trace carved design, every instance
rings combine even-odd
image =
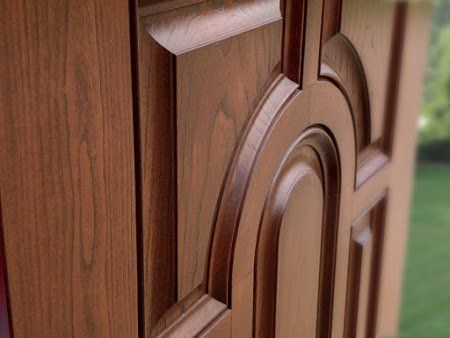
[[[255,303],[255,333],[259,335],[275,331],[275,310],[276,296],[273,288],[275,275],[271,275],[277,265],[267,257],[277,251],[278,240],[270,235],[277,233],[277,222],[269,217],[284,217],[280,212],[269,212],[273,197],[269,191],[271,183],[281,179],[276,172],[288,171],[291,179],[295,181],[295,173],[314,172],[319,181],[324,177],[324,184],[319,183],[320,197],[323,201],[323,228],[320,219],[311,225],[305,224],[297,231],[307,231],[314,225],[319,231],[319,241],[308,245],[324,248],[316,257],[320,269],[320,280],[313,277],[309,286],[319,292],[311,297],[318,310],[317,323],[313,321],[311,330],[317,330],[319,337],[327,336],[331,327],[331,314],[334,285],[335,247],[337,235],[339,182],[341,178],[338,157],[334,144],[326,131],[320,128],[304,129],[311,125],[326,125],[338,132],[335,136],[343,143],[352,144],[348,134],[343,134],[335,124],[342,123],[351,129],[352,124],[345,100],[333,87],[325,83],[311,87],[311,96],[319,99],[308,102],[308,96],[292,90],[296,85],[284,77],[275,87],[249,125],[237,151],[226,182],[221,200],[213,239],[208,284],[208,293],[230,306],[240,319],[241,313],[245,318],[254,311],[247,306]],[[255,276],[255,299],[244,299],[249,293],[253,294],[252,287],[245,293],[242,285],[248,290],[247,280],[256,262],[259,275]],[[333,108],[341,117],[341,121],[331,120],[326,112]],[[283,163],[289,163],[292,155],[298,165],[290,172]],[[347,153],[344,157],[351,167],[344,165],[347,174],[351,173],[352,161],[347,158],[352,153]],[[308,110],[311,105],[317,108],[315,118],[308,117]],[[289,193],[278,197],[290,204]],[[233,298],[234,291],[245,297]],[[350,183],[352,178],[346,175],[344,182]],[[256,241],[259,233],[259,246]],[[315,275],[312,271],[303,272]],[[239,334],[248,332],[243,329]],[[288,87],[293,94],[289,95]],[[253,322],[250,316],[248,323]]]
[[[244,139],[249,141],[241,142],[228,175],[221,199],[213,237],[208,280],[208,291],[216,298],[225,303],[230,304],[229,283],[230,273],[233,250],[233,242],[239,220],[242,200],[245,196],[247,185],[257,153],[257,149],[264,141],[266,133],[260,131],[267,129],[290,96],[295,92],[296,84],[286,78],[282,78],[274,86],[249,124]]]
[[[278,1],[267,0],[228,1],[221,3],[209,0],[201,3],[147,16],[141,19],[149,35],[169,52],[175,55],[179,55],[226,39],[274,22],[281,22],[281,15]]]
[[[356,51],[349,40],[343,34],[337,33],[326,42],[322,48],[322,56],[321,75],[335,83],[344,94],[351,110],[354,121],[356,133],[356,137],[357,151],[360,152],[370,144],[370,103],[366,80],[363,67]]]
[[[261,96],[279,72],[281,39],[281,15],[276,1],[250,1],[219,4],[213,0],[147,16],[141,18],[140,69],[140,95],[141,107],[148,107],[147,111],[141,108],[141,137],[144,151],[149,148],[157,149],[145,153],[142,166],[144,183],[160,178],[159,170],[166,176],[172,171],[171,183],[161,181],[151,183],[152,191],[144,191],[145,195],[153,195],[155,185],[165,189],[170,185],[177,190],[173,193],[163,193],[163,198],[156,201],[144,199],[143,211],[145,220],[150,220],[154,224],[162,224],[161,229],[143,226],[144,250],[154,255],[144,256],[145,276],[152,276],[151,269],[157,269],[165,278],[153,282],[150,278],[145,282],[147,290],[157,290],[168,285],[177,285],[177,290],[165,300],[156,294],[145,297],[146,308],[151,314],[150,328],[167,308],[175,302],[180,301],[204,282],[210,234],[216,205],[222,181],[237,141],[245,122]],[[152,88],[152,83],[159,83],[156,90]],[[176,210],[170,207],[175,198]]]
[[[265,203],[257,242],[255,293],[255,331],[257,336],[277,331],[280,336],[293,330],[302,336],[316,336],[316,331],[329,326],[330,303],[332,287],[336,228],[336,212],[335,197],[329,194],[330,191],[337,191],[337,186],[329,186],[338,182],[329,178],[337,177],[338,173],[333,171],[338,160],[332,141],[323,130],[314,128],[304,133],[288,152],[274,179]],[[297,237],[298,241],[287,249],[291,255],[283,255],[278,247],[289,242],[289,236]],[[296,210],[295,217],[290,219],[285,215],[289,204]],[[284,303],[280,311],[276,311],[276,301]],[[327,248],[327,252],[322,254],[322,263],[320,249],[322,247]],[[284,274],[279,269],[280,263],[282,267],[286,265]],[[325,169],[325,177],[321,167],[331,165]],[[289,235],[279,236],[288,230]],[[321,275],[320,288],[319,290],[319,271]],[[284,310],[293,312],[282,315]],[[294,291],[299,289],[303,290],[302,294]],[[283,321],[276,329],[276,315],[278,324]],[[296,301],[296,295],[302,297]],[[294,259],[294,264],[287,264]],[[287,229],[280,228],[283,224]],[[299,249],[298,256],[294,253]],[[325,242],[322,245],[322,235]],[[278,289],[276,283],[281,283]],[[287,322],[284,318],[290,318]]]
[[[376,319],[379,287],[380,269],[383,237],[384,221],[385,200],[381,200],[375,207],[359,217],[352,225],[351,244],[349,258],[349,269],[346,310],[345,337],[366,337],[370,338],[375,337]]]
[[[203,336],[207,333],[209,326],[214,325],[216,321],[226,320],[230,315],[230,310],[223,304],[208,295],[203,295],[193,304],[166,329],[160,333],[159,337],[198,337]]]
[[[381,4],[376,0],[366,0],[357,4],[349,0],[325,0],[322,42],[321,76],[328,79],[337,85],[347,98],[354,119],[357,143],[358,159],[358,170],[356,182],[356,188],[358,188],[385,165],[389,160],[395,116],[396,95],[398,84],[400,54],[404,32],[406,3],[385,3]]]
[[[359,285],[366,274],[358,264],[360,244],[369,237],[355,235],[356,242],[350,242],[351,210],[367,206],[371,177],[389,163],[380,132],[380,80],[373,65],[384,72],[387,60],[373,62],[357,32],[349,30],[348,16],[359,6],[372,8],[374,0],[355,5],[348,0],[281,1],[281,11],[277,0],[207,1],[186,0],[181,7],[175,0],[165,5],[159,2],[141,8],[139,84],[141,143],[157,149],[145,154],[141,170],[153,184],[163,189],[163,182],[155,182],[156,176],[146,169],[146,163],[162,162],[169,182],[170,191],[163,194],[163,200],[143,202],[144,221],[162,219],[163,227],[143,227],[144,250],[154,253],[161,249],[160,260],[144,255],[144,288],[165,283],[151,280],[155,269],[161,269],[165,282],[174,287],[160,303],[158,296],[145,297],[146,334],[169,336],[188,332],[221,332],[228,336],[275,336],[292,329],[304,336],[331,337],[354,332],[355,317],[349,307],[350,298],[363,302],[360,295],[364,293],[375,317],[375,304],[378,290],[372,279],[379,275],[379,263],[370,264],[370,286]],[[356,286],[347,293],[347,283],[372,290],[355,294]],[[374,332],[375,319],[367,321],[367,332]],[[171,245],[157,249],[160,238]],[[152,210],[163,207],[165,212],[155,215]],[[151,89],[152,81],[161,84],[157,89]],[[360,234],[369,235],[373,228],[367,228]],[[350,264],[351,278],[347,279],[347,265]],[[290,260],[288,254],[301,257]],[[289,278],[286,271],[296,271]],[[348,262],[349,249],[353,258]]]

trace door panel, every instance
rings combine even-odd
[[[5,288],[0,288],[1,327],[15,337],[117,336],[128,337],[376,337],[395,336],[414,151],[416,120],[419,111],[428,27],[428,6],[424,4],[368,0],[122,0],[108,3],[64,1],[60,3],[40,2],[18,4],[11,1],[0,4],[2,43],[0,63],[1,148],[0,217]]]
[[[180,319],[167,320],[166,314],[183,304],[196,304],[203,296],[212,297],[230,312],[222,323],[222,313],[204,323],[204,327],[227,326],[230,336],[286,336],[290,331],[306,337],[375,336],[379,331],[378,318],[383,245],[391,178],[395,170],[392,151],[398,112],[399,79],[409,12],[414,11],[414,6],[369,0],[361,2],[349,0],[297,1],[249,0],[245,1],[166,3],[142,3],[138,10],[139,40],[139,97],[143,192],[143,247],[145,253],[158,252],[159,242],[151,238],[163,238],[168,244],[162,251],[164,260],[144,253],[143,295],[146,336],[166,332],[176,323],[198,327],[198,316],[190,316],[192,305],[182,307]],[[155,268],[168,278],[167,293],[161,297],[151,292],[158,283]],[[149,172],[146,163],[159,163],[159,159],[167,163],[165,181],[158,182],[158,169]],[[156,201],[146,197],[155,185],[172,189]],[[161,214],[161,208],[173,216],[165,217],[160,228],[152,220],[151,214]],[[157,141],[156,135],[162,135],[164,151],[152,149]]]

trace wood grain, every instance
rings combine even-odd
[[[1,205],[1,195],[0,198],[0,257],[0,336],[6,338],[11,336],[11,332],[10,325],[11,321],[9,299],[10,299],[9,294],[7,268],[5,259],[4,244],[3,226]]]
[[[226,319],[230,314],[230,310],[228,310],[225,304],[219,302],[213,298],[207,295],[203,295],[199,300],[190,307],[188,311],[181,316],[169,327],[161,333],[158,337],[201,337],[212,331],[217,324],[223,324],[227,322]]]
[[[427,30],[427,5],[386,2],[381,0],[152,0],[118,1],[46,2],[4,2],[0,4],[0,95],[0,212],[4,250],[0,254],[0,329],[18,337],[157,337],[267,337],[296,335],[325,338],[386,336],[395,334],[401,276],[413,158],[414,137]]]
[[[268,287],[254,293],[253,289],[266,285],[255,274],[255,253],[261,217],[271,181],[289,148],[302,140],[319,154],[324,171],[323,176],[329,180],[324,189],[325,210],[330,210],[324,214],[324,230],[321,238],[320,279],[316,285],[310,285],[321,291],[316,295],[318,312],[317,335],[326,338],[330,333],[334,286],[338,288],[338,294],[345,294],[345,283],[340,282],[335,286],[334,279],[335,264],[340,264],[347,256],[345,245],[338,250],[336,246],[337,238],[346,237],[346,226],[338,227],[337,222],[344,225],[349,214],[336,215],[340,173],[338,160],[332,141],[324,131],[309,133],[307,127],[311,125],[329,125],[335,131],[340,143],[350,146],[348,151],[341,153],[346,159],[341,164],[346,174],[342,178],[344,187],[352,187],[352,161],[346,162],[354,155],[351,135],[343,131],[352,127],[351,116],[348,110],[343,96],[331,85],[327,83],[316,84],[307,91],[295,92],[285,98],[277,92],[287,94],[291,84],[296,87],[289,79],[285,78],[277,83],[245,133],[231,167],[222,198],[214,234],[210,265],[209,284],[208,293],[219,299],[224,299],[232,307],[232,336],[246,336],[255,332],[258,336],[266,334],[270,337],[270,332],[263,329],[258,331],[258,326],[266,327],[268,322],[275,323],[273,318],[259,321],[262,306],[257,306],[268,300],[274,289]],[[331,108],[327,105],[332,105],[339,113],[339,118],[333,118],[324,112]],[[273,246],[262,246],[262,256],[273,251]],[[349,191],[347,189],[341,193],[347,200]],[[255,322],[252,315],[256,303]],[[253,298],[259,294],[264,295],[259,299]],[[342,128],[341,123],[346,124],[347,128]],[[315,106],[313,111],[308,110]]]
[[[367,86],[369,92],[371,117],[371,143],[380,138],[383,134],[384,108],[386,93],[385,89],[388,83],[392,35],[394,24],[394,20],[395,2],[376,0],[343,0],[342,5],[341,32],[350,40],[358,54],[364,69],[368,85]]]
[[[402,70],[399,75],[398,100],[395,119],[395,127],[393,131],[392,165],[394,169],[390,177],[390,193],[386,213],[385,244],[383,252],[383,257],[380,292],[380,300],[376,333],[380,336],[395,336],[397,332],[400,306],[401,302],[401,291],[403,276],[403,268],[408,225],[408,219],[413,179],[417,123],[421,105],[424,74],[430,27],[430,15],[431,7],[429,3],[409,3],[406,14],[405,35],[401,57]]]
[[[12,328],[14,337],[137,337],[137,304],[134,158],[128,3],[124,1],[105,1],[101,3],[89,0],[81,2],[72,1],[0,2],[0,31],[2,35],[0,53],[0,104],[1,108],[0,121],[0,185],[6,262],[8,267]]]
[[[138,239],[141,243],[142,253],[141,299],[143,303],[144,335],[148,336],[164,314],[177,300],[177,207],[176,160],[175,109],[172,99],[174,88],[174,61],[168,51],[158,44],[147,33],[144,25],[139,24],[139,67],[138,71],[139,103],[139,110],[140,174],[141,185],[140,192],[140,197],[142,205],[142,237]]]
[[[380,284],[381,259],[382,255],[385,223],[385,211],[386,195],[381,201],[377,201],[375,205],[357,218],[352,225],[352,237],[349,255],[349,268],[345,326],[345,337],[365,337],[369,338],[376,337],[375,332],[377,316],[379,288]]]
[[[370,144],[370,102],[364,69],[356,51],[350,41],[344,35],[337,33],[328,40],[322,47],[322,62],[320,75],[330,80],[337,85],[347,98],[349,106],[352,111],[355,126],[357,149],[359,153]]]
[[[243,127],[271,80],[279,71],[281,26],[278,22],[247,32],[223,42],[214,44],[183,55],[177,59],[177,81],[179,85],[176,100],[178,106],[177,119],[178,178],[179,187],[178,202],[179,207],[178,230],[178,277],[178,294],[180,298],[184,296],[204,280],[210,239],[217,202],[228,165]],[[204,93],[208,93],[207,100]]]
[[[303,90],[316,82],[319,75],[320,63],[321,34],[322,30],[322,22],[323,4],[324,0],[306,0],[306,13],[303,43],[303,54],[301,80],[300,86]]]
[[[318,156],[310,146],[302,146],[293,150],[284,161],[272,184],[262,217],[258,238],[256,262],[255,309],[255,335],[259,337],[264,335],[287,336],[292,332],[307,337],[316,335],[319,289],[320,255],[322,229],[323,201],[322,173]]]
[[[280,72],[281,17],[275,1],[249,1],[242,3],[229,2],[219,7],[215,2],[210,1],[146,17],[141,19],[148,36],[147,48],[157,50],[168,55],[163,60],[172,60],[169,66],[158,65],[158,72],[166,72],[165,78],[177,84],[165,88],[159,87],[160,92],[151,89],[152,78],[142,79],[141,97],[154,95],[155,99],[141,102],[141,107],[151,105],[157,119],[169,114],[163,111],[171,108],[176,119],[176,140],[178,228],[178,284],[177,299],[182,299],[204,281],[211,229],[217,200],[228,163],[245,122],[261,96],[276,74]],[[150,120],[141,124],[142,135],[148,134],[152,128],[167,130],[166,124]],[[145,228],[155,228],[154,220],[146,220]],[[140,56],[144,63],[150,64],[146,53]],[[148,156],[160,150],[146,148]],[[155,203],[146,208],[160,209]],[[165,102],[154,104],[155,100],[161,100],[167,98]],[[148,243],[149,239],[144,232],[144,242]],[[152,182],[147,182],[147,188],[153,187]],[[225,29],[218,29],[226,22]],[[158,178],[158,173],[149,174]]]

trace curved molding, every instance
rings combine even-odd
[[[323,128],[313,127],[301,134],[288,151],[279,169],[272,182],[266,201],[259,230],[255,261],[256,270],[255,287],[255,305],[254,320],[256,336],[260,336],[268,332],[275,334],[275,318],[276,312],[277,282],[278,250],[280,229],[286,207],[295,186],[301,183],[303,178],[311,174],[320,180],[323,192],[323,224],[315,225],[321,227],[323,241],[315,244],[327,249],[321,252],[320,267],[320,279],[318,289],[317,311],[318,315],[316,326],[319,338],[323,336],[322,331],[327,329],[331,324],[330,320],[333,283],[333,268],[335,259],[338,210],[336,195],[339,190],[339,180],[338,155],[333,141]],[[299,225],[303,223],[299,219]]]
[[[218,213],[213,231],[213,236],[208,274],[208,292],[223,303],[230,304],[229,281],[233,241],[239,220],[240,204],[246,193],[247,183],[252,170],[252,166],[257,154],[257,148],[264,142],[265,132],[276,115],[288,101],[290,96],[296,92],[298,85],[287,78],[282,78],[262,101],[248,124],[248,128],[244,133],[244,138],[238,147],[237,152],[238,156],[232,164],[220,198]]]
[[[334,296],[338,291],[337,310],[345,307],[345,277],[340,275],[335,278],[335,266],[338,259],[340,264],[346,264],[346,253],[341,250],[338,258],[336,244],[338,236],[344,236],[346,225],[350,224],[349,212],[339,213],[345,206],[340,206],[340,201],[350,201],[353,193],[356,161],[354,127],[348,104],[342,93],[333,84],[321,80],[304,91],[298,91],[295,83],[286,78],[282,78],[257,110],[242,138],[231,165],[223,186],[217,209],[217,215],[213,232],[209,266],[207,274],[207,293],[233,310],[232,320],[239,323],[231,327],[239,327],[239,332],[232,332],[239,336],[252,334],[253,330],[254,308],[254,284],[257,277],[254,271],[258,244],[257,240],[264,208],[271,184],[285,157],[291,147],[313,150],[317,155],[317,164],[308,164],[308,168],[317,172],[317,177],[324,177],[324,235],[322,239],[320,293],[318,303],[320,337],[325,336],[331,331],[332,321],[339,320],[339,316],[332,316]],[[255,308],[256,323],[259,315]]]
[[[263,0],[227,1],[219,2],[210,0],[207,1],[148,16],[141,18],[142,22],[150,36],[154,39],[163,47],[173,54],[178,55],[212,43],[217,42],[246,31],[277,21],[281,23],[282,19],[278,0]]]
[[[367,82],[363,66],[356,50],[350,41],[342,33],[337,33],[326,42],[322,49],[322,61],[320,75],[334,83],[343,93],[347,100],[351,110],[355,126],[357,150],[360,152],[370,144],[370,100],[368,90]]]

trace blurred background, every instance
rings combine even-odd
[[[424,94],[424,102],[419,123],[419,139],[414,194],[411,211],[404,284],[399,338],[441,338],[450,337],[450,0],[436,0],[434,5],[428,63]]]

